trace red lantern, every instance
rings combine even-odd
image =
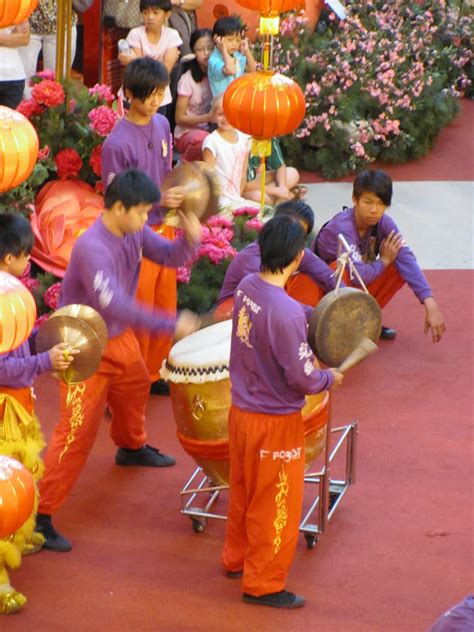
[[[35,129],[28,119],[20,113],[5,106],[0,106],[0,193],[17,186],[29,177],[37,160],[39,146],[38,137]]]
[[[33,328],[36,317],[36,306],[35,301],[32,295],[23,283],[8,273],[0,272],[0,353],[6,353],[20,346],[29,336]]]
[[[39,0],[0,0],[0,28],[6,27],[23,22],[36,8]]]
[[[30,516],[33,510],[35,495],[35,485],[31,474],[19,461],[7,456],[0,456],[0,538],[5,538],[16,532],[25,522]]]
[[[225,91],[223,102],[226,117],[231,125],[258,140],[264,140],[288,134],[295,130],[300,124],[304,117],[305,111],[305,100],[303,92],[297,83],[283,75],[270,71],[258,71],[243,75],[232,82]]]
[[[304,0],[236,0],[243,7],[257,11],[264,15],[278,14],[300,8],[304,8]]]

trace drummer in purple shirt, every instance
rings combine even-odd
[[[303,257],[297,272],[290,277],[286,286],[287,293],[293,298],[301,303],[315,307],[324,294],[334,289],[336,282],[335,272],[309,249],[305,248]],[[216,320],[222,320],[231,317],[235,289],[243,278],[249,274],[259,272],[261,266],[260,249],[256,241],[239,252],[228,267],[218,299],[215,315]],[[285,214],[295,218],[300,222],[308,236],[312,231],[314,226],[314,214],[310,206],[302,200],[293,200],[280,203],[276,208],[275,216]]]
[[[193,332],[198,326],[198,318],[190,312],[183,312],[178,316],[140,304],[134,297],[143,256],[166,266],[177,267],[186,263],[192,256],[200,238],[201,228],[198,219],[192,214],[179,213],[184,231],[181,237],[172,242],[154,233],[146,223],[148,214],[154,202],[159,201],[159,190],[143,172],[127,170],[115,176],[105,193],[105,212],[75,243],[61,289],[59,306],[78,303],[91,306],[101,314],[107,326],[109,339],[96,373],[84,382],[69,388],[60,384],[61,418],[52,435],[45,459],[45,473],[40,485],[40,498],[37,529],[46,537],[46,548],[59,551],[69,551],[72,544],[53,527],[51,516],[65,501],[85,463],[99,429],[106,403],[111,413],[110,432],[112,440],[118,448],[115,459],[116,465],[162,467],[174,465],[175,460],[146,443],[145,412],[149,394],[150,378],[132,328],[168,333],[178,339]]]
[[[321,259],[335,267],[338,249],[338,235],[342,234],[351,249],[350,258],[368,289],[382,309],[400,288],[407,283],[425,309],[424,333],[428,333],[431,328],[432,342],[439,342],[445,330],[444,318],[433,296],[431,287],[419,266],[413,253],[406,244],[397,226],[391,217],[385,214],[386,209],[390,206],[392,197],[392,181],[389,175],[381,170],[365,170],[356,177],[353,187],[353,198],[354,207],[338,213],[322,227],[314,243],[314,249]],[[387,339],[393,339],[396,334],[395,330],[383,326],[381,337]],[[357,277],[352,282],[357,285]],[[350,283],[347,275],[345,281]]]

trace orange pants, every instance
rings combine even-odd
[[[223,566],[230,571],[243,571],[243,592],[256,596],[284,590],[288,570],[293,558],[297,542],[302,506],[304,482],[304,428],[300,412],[287,415],[272,415],[245,412],[232,405],[229,414],[230,495],[225,542],[222,557]]]
[[[172,314],[176,314],[177,308],[177,298],[176,269],[165,267],[144,258],[142,261],[136,296],[139,301],[149,306],[164,310]],[[146,330],[134,330],[139,343],[141,352],[150,376],[151,381],[159,380],[159,373],[163,360],[167,358],[173,343],[173,336],[169,334],[153,334]],[[154,228],[155,232],[170,240],[175,240],[175,228],[168,226],[162,225]]]
[[[60,383],[60,420],[54,431],[49,443],[45,459],[45,473],[39,485],[40,497],[39,513],[51,514],[60,507],[73,487],[85,463],[94,442],[103,417],[106,402],[112,414],[110,433],[112,439],[117,446],[135,449],[142,447],[146,441],[145,425],[145,410],[149,395],[150,381],[135,335],[131,330],[127,329],[120,335],[109,340],[98,369],[92,377],[81,383],[69,386]]]
[[[403,286],[405,282],[398,271],[393,264],[386,268],[382,275],[380,275],[377,279],[367,286],[368,291],[377,301],[381,309],[384,307]],[[343,276],[343,280],[347,286],[352,286],[355,285],[351,282],[347,268],[346,269]],[[337,262],[333,262],[330,267],[336,270]]]

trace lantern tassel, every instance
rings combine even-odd
[[[264,156],[260,157],[261,168],[262,166],[261,173],[261,214],[263,217],[263,212],[265,204],[265,191],[266,169],[266,160]]]

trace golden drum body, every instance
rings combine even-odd
[[[195,461],[215,484],[227,484],[229,480],[228,435],[228,414],[231,403],[231,388],[229,376],[229,363],[232,322],[227,320],[198,331],[175,344],[161,370],[161,377],[170,383],[170,394],[178,438],[184,449]],[[305,406],[302,412],[305,428],[305,462],[307,468],[325,448],[326,434],[330,403],[329,391],[307,396]]]

